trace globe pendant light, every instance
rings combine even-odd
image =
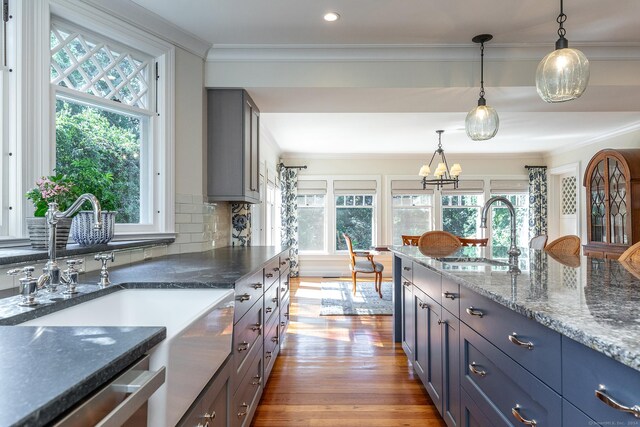
[[[484,86],[483,69],[484,47],[484,43],[494,38],[489,34],[476,35],[472,40],[475,43],[479,43],[481,47],[481,89],[477,107],[476,107],[467,114],[465,122],[465,127],[468,137],[475,141],[481,141],[493,138],[497,133],[499,125],[499,118],[497,113],[494,108],[486,105]]]
[[[568,48],[568,42],[565,37],[566,31],[563,26],[567,18],[563,11],[563,0],[560,0],[560,13],[557,18],[559,26],[558,32],[559,38],[556,42],[556,49],[544,57],[537,67],[536,76],[536,86],[539,96],[548,103],[555,103],[569,101],[580,97],[587,87],[589,76],[589,61],[583,53],[576,49]]]

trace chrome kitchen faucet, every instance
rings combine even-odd
[[[517,263],[517,259],[521,253],[517,246],[516,212],[511,202],[506,198],[502,196],[494,196],[488,200],[482,208],[481,221],[481,228],[487,228],[487,214],[489,209],[492,204],[499,201],[505,204],[510,214],[511,224],[511,233],[510,237],[511,243],[508,251],[509,259],[509,263],[512,264]]]

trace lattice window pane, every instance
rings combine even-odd
[[[621,169],[618,161],[612,158],[608,158],[609,176],[609,197],[610,227],[611,243],[628,244],[628,238],[626,230],[627,207],[626,200],[626,181],[625,176]]]
[[[562,178],[561,187],[561,197],[562,215],[575,215],[577,210],[577,181],[575,176],[568,177]]]
[[[607,231],[605,225],[605,216],[606,212],[605,201],[605,196],[604,161],[600,161],[590,177],[591,199],[591,240],[597,242],[607,242]]]
[[[104,40],[93,39],[88,35],[66,30],[56,23],[52,27],[50,36],[51,56],[51,71],[50,78],[52,83],[103,98],[112,100],[143,109],[149,109],[149,96],[150,60],[142,57],[133,52]]]

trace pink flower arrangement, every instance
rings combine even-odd
[[[73,183],[67,180],[66,176],[62,175],[57,175],[46,177],[44,176],[36,180],[36,187],[29,191],[25,196],[33,202],[35,208],[34,217],[44,217],[48,209],[48,204],[53,202],[58,203],[61,210],[65,210],[69,206],[72,201],[73,195]]]

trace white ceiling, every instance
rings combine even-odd
[[[464,117],[477,101],[477,80],[471,76],[469,87],[444,84],[440,87],[328,87],[319,80],[317,86],[291,87],[281,84],[244,84],[262,111],[262,123],[285,153],[423,153],[435,149],[435,129],[446,129],[443,141],[446,150],[453,152],[548,152],[560,147],[575,146],[623,132],[640,129],[640,82],[619,83],[600,68],[592,72],[592,84],[580,100],[561,104],[546,104],[537,97],[533,80],[528,86],[508,85],[487,88],[487,100],[500,114],[500,130],[494,140],[472,143],[464,133]],[[559,0],[487,0],[483,1],[445,0],[351,0],[347,2],[332,0],[194,0],[177,2],[173,0],[133,0],[179,27],[212,44],[212,52],[227,52],[237,47],[244,55],[271,52],[278,48],[350,48],[381,46],[399,50],[414,46],[438,48],[465,47],[477,48],[469,41],[474,35],[487,32],[494,34],[494,40],[487,44],[487,58],[495,48],[509,61],[509,49],[531,49],[536,59],[539,51],[551,51],[556,38]],[[592,62],[608,60],[605,55],[619,55],[621,49],[627,49],[625,61],[640,72],[640,36],[638,24],[640,0],[570,0],[565,2],[567,37],[571,46],[578,46],[591,56]],[[340,12],[341,19],[334,23],[323,22],[322,15],[328,11]],[[479,51],[471,50],[471,54],[479,57]]]

